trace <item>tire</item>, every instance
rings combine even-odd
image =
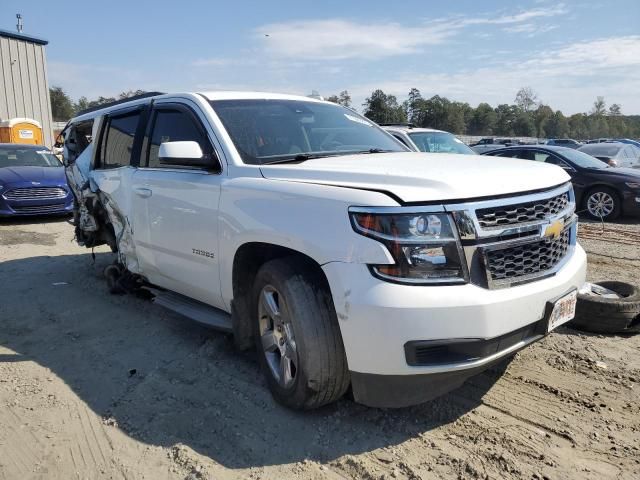
[[[595,187],[585,195],[583,203],[583,208],[589,217],[596,220],[611,221],[617,219],[621,213],[621,201],[619,195],[613,190],[607,187]]]
[[[605,281],[596,283],[621,295],[621,299],[613,299],[587,294],[579,294],[576,307],[576,314],[570,325],[577,329],[595,333],[635,333],[640,332],[640,289],[627,283],[615,281]]]
[[[252,290],[252,318],[256,346],[260,363],[272,395],[279,403],[290,408],[302,410],[315,408],[336,401],[344,395],[350,383],[346,357],[333,302],[320,274],[293,258],[271,260],[264,264],[257,273]]]

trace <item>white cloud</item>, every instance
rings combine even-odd
[[[531,23],[526,23],[508,27],[503,28],[503,31],[510,33],[521,33],[526,34],[526,36],[530,38],[534,36],[542,34],[558,28],[558,25],[538,25]]]
[[[262,46],[267,53],[275,56],[316,60],[342,60],[352,58],[364,58],[368,59],[414,53],[424,46],[441,44],[449,37],[455,34],[454,30],[444,24],[427,24],[415,27],[410,27],[395,23],[362,24],[340,19],[331,20],[313,20],[271,24],[260,27],[255,31],[255,36],[262,41]]]
[[[361,23],[340,19],[316,20],[302,20],[264,25],[254,30],[254,38],[260,41],[260,45],[267,54],[277,57],[318,60],[375,59],[392,56],[413,54],[422,50],[426,47],[442,44],[453,37],[458,35],[467,27],[487,25],[511,25],[528,22],[527,26],[515,31],[530,33],[537,30],[545,32],[544,27],[536,27],[531,21],[536,19],[559,16],[567,13],[567,9],[563,3],[550,7],[542,7],[524,11],[515,14],[479,17],[455,17],[438,19],[415,26],[405,25],[393,22]]]
[[[433,73],[422,74],[414,72],[381,81],[374,80],[349,89],[355,104],[359,103],[375,89],[379,88],[402,99],[413,86],[419,88],[425,96],[442,95],[454,100],[466,101],[474,105],[481,102],[487,102],[494,106],[500,103],[512,103],[518,88],[530,85],[545,103],[566,113],[587,111],[597,95],[604,95],[609,102],[621,103],[626,113],[640,112],[640,98],[637,94],[637,87],[640,83],[640,36],[615,37],[575,43],[553,50],[543,51],[517,61],[462,72],[437,74]]]

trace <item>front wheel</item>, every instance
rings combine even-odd
[[[611,189],[604,187],[599,187],[587,193],[585,200],[585,209],[589,216],[594,219],[608,221],[614,220],[619,217],[621,210],[620,200],[617,194]]]
[[[253,287],[255,340],[261,365],[274,398],[283,405],[296,409],[310,409],[338,400],[349,387],[349,379],[346,358],[334,306],[330,295],[320,278],[321,274],[300,266],[291,259],[275,259],[264,264],[258,272]]]

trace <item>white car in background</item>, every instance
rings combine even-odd
[[[445,131],[427,128],[419,128],[409,124],[382,124],[381,127],[414,152],[443,153],[465,154],[476,155],[474,151],[463,142],[452,134]]]
[[[456,388],[467,379],[542,337],[574,316],[577,290],[585,280],[586,254],[576,242],[575,200],[569,176],[559,167],[538,162],[454,154],[411,152],[365,117],[339,105],[305,97],[266,93],[205,92],[144,96],[83,113],[71,120],[64,133],[65,170],[76,199],[74,220],[77,241],[88,248],[107,243],[117,254],[117,263],[105,271],[113,286],[147,288],[155,295],[154,301],[193,319],[233,333],[238,348],[256,347],[271,393],[282,404],[302,410],[337,401],[351,385],[355,400],[371,406],[398,407],[423,402]]]

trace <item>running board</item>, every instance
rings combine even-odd
[[[146,287],[154,295],[153,302],[199,323],[227,332],[232,332],[232,324],[231,315],[224,311],[190,298],[174,292]]]

